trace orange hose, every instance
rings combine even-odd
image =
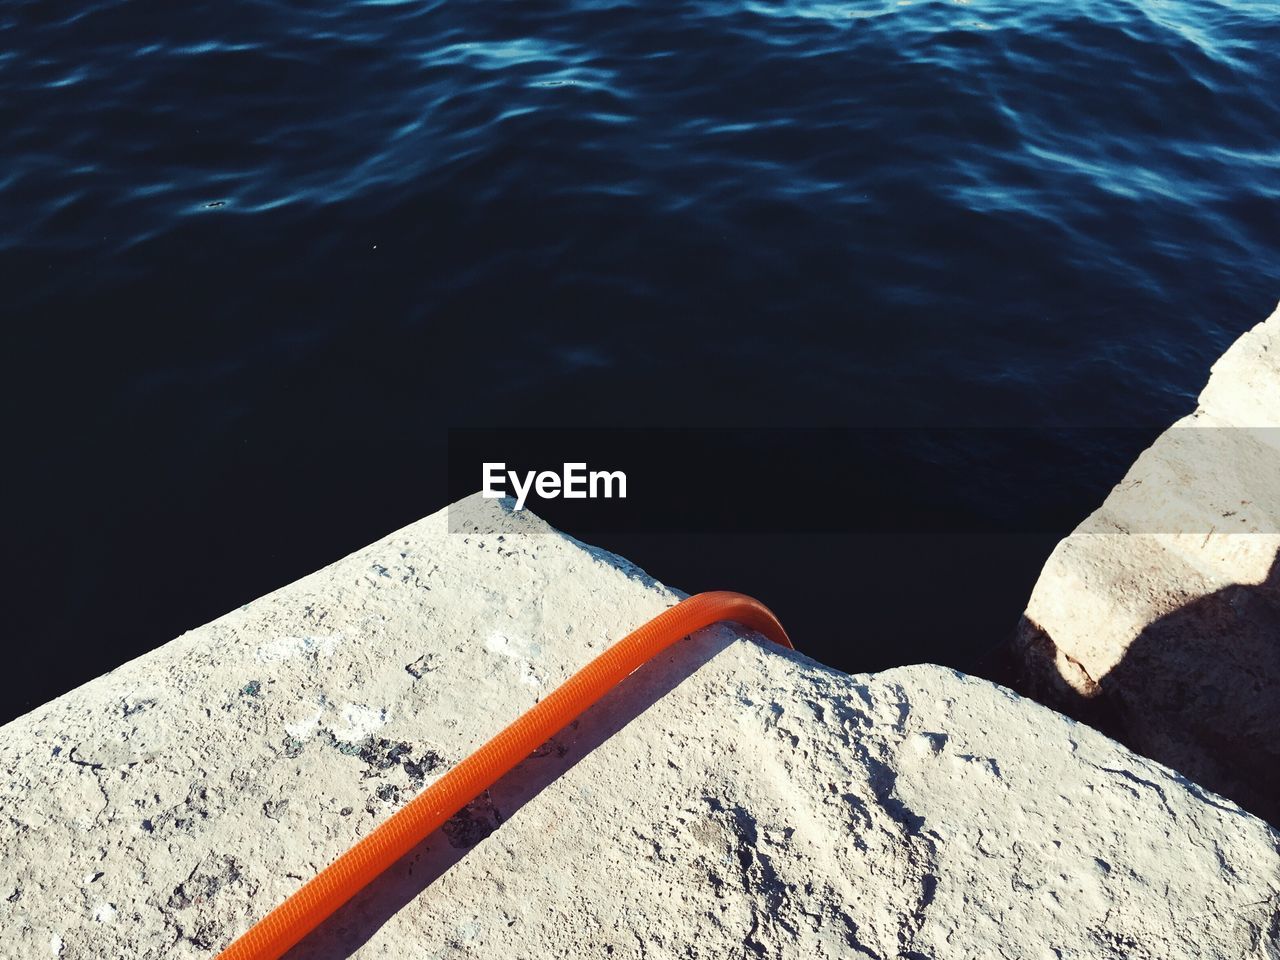
[[[670,608],[608,648],[516,720],[421,792],[418,796],[334,861],[219,954],[217,960],[276,960],[360,890],[650,658],[693,631],[723,620],[736,621],[788,649],[794,649],[782,626],[763,604],[743,594],[720,591],[697,594]]]

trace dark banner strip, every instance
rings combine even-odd
[[[1142,451],[1159,436],[1159,430],[1084,428],[1042,429],[782,429],[451,429],[449,433],[448,478],[451,501],[486,490],[583,537],[622,533],[864,533],[869,534],[1000,533],[1065,535],[1100,506],[1108,491],[1096,488],[1100,464],[1119,482]],[[1196,478],[1220,473],[1225,451],[1239,446],[1241,430],[1179,429],[1176,433],[1178,474],[1160,479],[1168,488],[1145,504],[1134,497],[1125,527],[1133,532],[1178,533],[1222,531],[1230,527],[1202,510],[1170,508],[1170,501],[1197,499]],[[1249,442],[1253,454],[1275,464],[1274,476],[1280,477],[1280,431],[1249,431],[1268,442]],[[1262,527],[1276,526],[1276,518],[1263,518]]]

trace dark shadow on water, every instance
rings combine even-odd
[[[286,955],[287,960],[344,960],[368,941],[387,922],[466,856],[468,851],[515,814],[534,797],[736,641],[730,629],[712,627],[682,641],[638,669],[577,720],[501,779],[493,788],[417,846]]]

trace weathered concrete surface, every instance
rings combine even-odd
[[[295,959],[440,957],[1135,958],[1280,958],[1280,837],[1259,820],[1085,727],[991,684],[929,665],[852,678],[717,627],[673,648],[451,823],[295,952]],[[206,958],[405,800],[608,643],[674,601],[674,595],[633,568],[553,532],[531,516],[504,517],[493,503],[468,502],[488,532],[450,535],[440,513],[78,689],[0,730],[0,956]]]
[[[1216,364],[1195,412],[1178,422],[1141,456],[1103,505],[1053,551],[1035,587],[1015,641],[1015,684],[1026,693],[1102,727],[1139,752],[1165,763],[1280,824],[1280,310],[1239,339]]]

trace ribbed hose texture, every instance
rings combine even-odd
[[[218,960],[276,960],[364,887],[649,659],[676,641],[705,626],[724,620],[735,621],[792,650],[793,646],[777,619],[761,602],[742,594],[719,591],[697,594],[672,607],[614,644],[435,782],[303,886],[219,954]]]

